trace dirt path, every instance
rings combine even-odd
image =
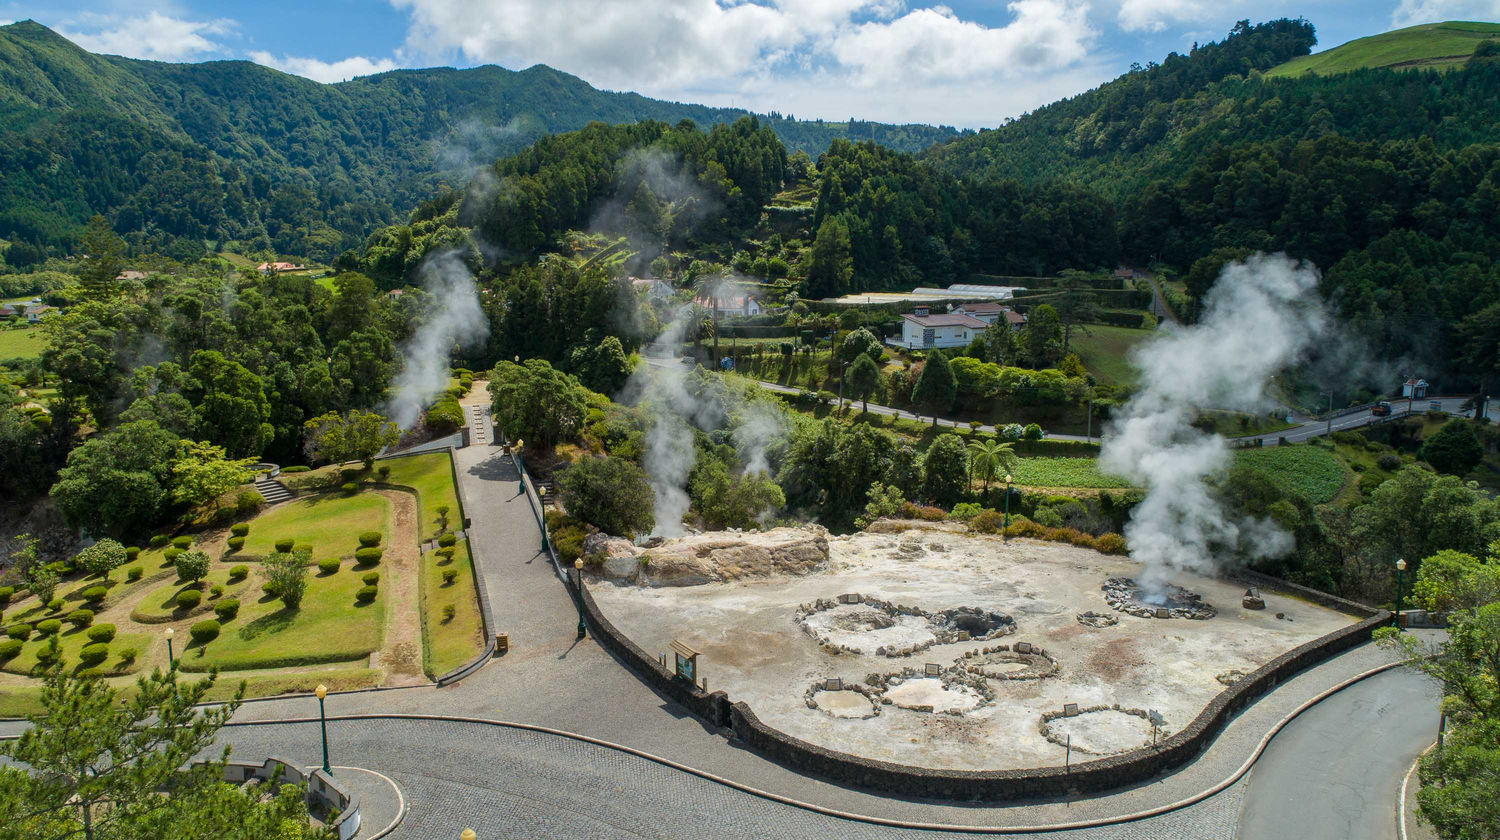
[[[422,684],[429,682],[423,671],[419,592],[419,541],[417,504],[414,493],[381,489],[377,492],[392,504],[391,536],[382,556],[380,589],[382,597],[388,599],[385,605],[386,625],[383,644],[376,658],[377,663],[386,673],[385,686]]]

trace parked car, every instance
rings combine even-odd
[[[1390,401],[1379,401],[1371,409],[1372,416],[1381,417],[1390,416],[1392,412],[1392,407]]]

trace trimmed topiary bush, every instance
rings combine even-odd
[[[367,531],[359,534],[358,541],[362,547],[374,547],[380,544],[382,537],[381,533],[376,531]]]
[[[163,553],[163,557],[167,564],[174,564],[179,557],[185,553],[185,549],[174,547],[166,549]]]
[[[249,529],[249,524],[244,522],[240,522],[232,525],[230,531],[233,536],[242,537],[248,535]]]
[[[215,584],[210,587],[210,593],[211,597],[217,598],[223,595],[225,591],[225,587],[221,584]]]
[[[276,552],[281,553],[290,553],[295,543],[295,539],[286,538],[275,541],[274,546]]]
[[[170,537],[162,534],[152,535],[149,541],[149,546],[152,548],[160,548],[167,545],[170,541]]]
[[[363,574],[361,578],[362,582],[367,585],[377,585],[380,578],[380,573],[377,571],[370,571]]]
[[[452,546],[440,548],[434,553],[440,558],[440,563],[446,563],[451,562],[455,554],[456,548]]]
[[[236,565],[229,570],[229,579],[235,581],[242,580],[248,576],[248,567],[245,565]]]
[[[126,575],[127,581],[133,582],[142,578],[144,573],[143,567],[139,566],[133,566],[127,570]]]
[[[301,555],[304,554],[310,557],[310,556],[313,551],[313,545],[309,543],[298,543],[293,546],[292,553]]]
[[[185,550],[192,546],[193,539],[190,535],[182,535],[173,538],[172,543],[173,547]]]
[[[245,541],[245,537],[239,536],[229,537],[226,543],[230,551],[238,551],[243,548]]]
[[[0,587],[0,604],[8,603],[14,595],[15,589],[11,586]]]
[[[125,549],[126,552],[127,562],[132,562],[137,559],[141,550],[139,547],[131,546]]]
[[[195,623],[190,629],[190,634],[193,640],[201,644],[211,641],[219,636],[221,625],[217,620],[210,619]]]
[[[60,649],[49,644],[36,652],[36,657],[38,664],[46,666],[55,663],[60,659],[61,653]]]
[[[104,675],[103,670],[98,667],[90,667],[79,670],[76,675],[80,679],[101,679]]]
[[[103,586],[94,586],[84,589],[81,594],[84,600],[93,603],[101,602],[108,596],[108,588]]]
[[[0,661],[7,661],[20,654],[23,645],[21,641],[13,639],[8,639],[0,643]]]
[[[373,565],[379,562],[383,554],[382,549],[371,547],[357,549],[355,553],[356,561],[361,565]]]
[[[279,588],[274,581],[268,581],[263,583],[261,588],[263,593],[269,597],[274,598],[279,596]]]
[[[452,547],[456,545],[457,538],[455,534],[448,532],[440,535],[438,541],[440,547]]]
[[[111,623],[104,623],[89,628],[86,632],[87,637],[90,641],[98,643],[107,643],[113,640],[116,634],[116,626]]]
[[[194,589],[187,589],[177,593],[174,599],[178,609],[183,610],[190,610],[198,606],[202,600],[202,595],[201,591]]]
[[[80,608],[75,610],[68,614],[67,621],[77,627],[82,628],[90,626],[92,624],[95,614],[93,610],[84,608]]]
[[[325,575],[331,575],[337,573],[340,567],[340,562],[338,558],[324,558],[317,563],[320,572]]]
[[[31,625],[27,624],[17,624],[8,628],[6,632],[9,637],[13,640],[25,641],[30,638],[32,631]]]
[[[445,585],[450,585],[454,583],[458,574],[457,569],[449,568],[443,570],[442,577]]]
[[[358,485],[353,482],[346,482],[341,485],[340,489],[347,495],[354,495],[358,489]]]
[[[133,647],[127,647],[118,651],[118,657],[122,663],[129,663],[134,661],[138,655],[137,649]]]
[[[240,605],[239,600],[232,598],[228,598],[217,602],[214,606],[214,611],[221,622],[230,620],[236,616]]]
[[[97,666],[108,658],[109,649],[107,643],[95,643],[84,646],[79,653],[80,664],[90,667]]]
[[[196,583],[204,578],[208,574],[211,560],[204,551],[183,551],[174,561],[174,566],[179,579]]]
[[[56,619],[48,619],[38,622],[35,626],[36,632],[41,635],[46,636],[53,635],[60,631],[62,624],[60,620]]]
[[[49,601],[47,605],[49,611],[56,613],[61,612],[66,605],[65,599],[58,597]]]
[[[371,602],[376,598],[378,591],[377,587],[373,586],[364,586],[356,592],[356,597],[359,602],[366,603]]]
[[[257,491],[247,490],[239,493],[236,498],[235,510],[238,515],[244,516],[257,512],[265,502],[264,496]]]
[[[456,614],[456,608],[454,604],[448,604],[444,606],[442,611],[444,623],[451,622],[454,618]]]

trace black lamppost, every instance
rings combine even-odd
[[[1005,528],[1008,529],[1010,523],[1009,514],[1009,506],[1011,494],[1011,488],[1012,476],[1008,472],[1005,477],[1006,485],[1004,524]]]
[[[329,760],[324,701],[327,694],[327,687],[320,683],[314,691],[319,703],[321,739],[322,739],[322,770],[331,776],[331,770]]]
[[[1401,628],[1400,616],[1402,608],[1403,573],[1407,565],[1405,559],[1398,559],[1396,563],[1397,576],[1396,577],[1397,589],[1395,605],[1395,614],[1393,617],[1393,623],[1399,632]]]
[[[583,590],[581,581],[583,566],[583,561],[581,558],[574,561],[575,577],[575,585],[577,596],[578,619],[577,630],[577,638],[581,639],[585,637],[587,632],[582,607]]]
[[[174,628],[168,627],[164,632],[168,649],[169,665],[169,669],[175,667],[172,640],[175,633]]]

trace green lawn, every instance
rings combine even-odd
[[[1466,62],[1480,42],[1486,39],[1500,37],[1500,23],[1447,22],[1415,26],[1358,39],[1313,55],[1298,57],[1267,71],[1265,75],[1272,77],[1296,77],[1308,72],[1324,75],[1347,72],[1359,69],[1385,67],[1454,69]]]
[[[15,328],[0,328],[0,359],[25,358],[39,358],[46,346],[42,332],[38,327]]]
[[[360,660],[381,646],[386,598],[383,591],[371,604],[357,604],[354,593],[363,586],[361,575],[365,570],[345,565],[336,574],[324,576],[310,569],[306,594],[298,610],[286,610],[281,601],[267,597],[242,599],[239,615],[223,625],[220,637],[203,645],[189,643],[178,660],[184,670],[202,671],[215,666],[223,670],[244,670]]]
[[[1235,453],[1236,462],[1260,472],[1282,491],[1301,495],[1313,504],[1322,504],[1332,501],[1343,487],[1348,475],[1342,463],[1327,449],[1310,444],[1290,444],[1281,446],[1240,450]]]
[[[229,700],[243,681],[246,685],[245,698],[265,697],[291,693],[310,693],[320,684],[325,685],[331,693],[375,686],[381,681],[379,672],[366,668],[336,667],[291,674],[245,674],[235,673],[223,674],[205,696],[206,700]],[[0,717],[20,717],[42,712],[39,685],[12,686],[0,687]],[[123,700],[136,696],[133,680],[110,680]],[[197,674],[183,677],[184,684],[201,679]],[[105,664],[112,669],[114,659]],[[337,703],[337,699],[329,699],[330,704]]]
[[[1087,369],[1100,383],[1117,386],[1135,384],[1138,373],[1128,360],[1128,352],[1139,343],[1154,335],[1156,331],[1105,325],[1088,325],[1086,334],[1081,330],[1075,330],[1070,343],[1070,350],[1077,355]]]
[[[461,529],[463,524],[451,464],[451,457],[447,451],[382,460],[376,467],[390,467],[388,483],[412,487],[417,493],[421,526],[420,541],[426,541],[437,537],[440,532],[436,508],[441,505],[448,505],[448,526],[451,531]]]
[[[127,674],[136,671],[145,659],[150,639],[144,634],[120,633],[109,644],[110,656],[100,667],[107,673]],[[8,661],[0,663],[0,670],[18,675],[29,675],[37,663],[36,654],[47,645],[47,638],[35,632],[23,646],[21,653]],[[77,666],[79,652],[83,647],[91,643],[86,634],[86,629],[75,629],[72,625],[64,623],[60,636],[63,660],[67,663]],[[139,655],[131,662],[122,662],[118,656],[119,651],[134,648]]]
[[[146,593],[132,609],[131,618],[140,623],[165,623],[201,614],[205,617],[212,617],[212,606],[217,599],[210,598],[208,589],[213,585],[217,584],[226,586],[225,598],[243,597],[247,582],[242,580],[232,584],[228,581],[228,564],[220,568],[211,569],[210,573],[198,587],[203,594],[203,598],[198,607],[190,612],[182,612],[177,609],[175,599],[177,593],[189,588],[189,584],[173,577],[163,584]]]
[[[427,552],[422,558],[421,581],[424,672],[434,679],[473,659],[483,649],[482,626],[472,568],[466,541],[460,541],[451,563],[443,564],[435,552]],[[442,577],[443,569],[456,569],[459,574],[452,585],[444,584]],[[443,608],[450,604],[455,607],[454,619],[444,620]]]
[[[1107,475],[1099,471],[1095,458],[1059,458],[1033,457],[1020,459],[1017,467],[1011,472],[1014,483],[1023,486],[1070,488],[1090,488],[1101,489],[1130,487],[1129,483],[1119,478]]]
[[[312,544],[314,560],[329,557],[350,557],[359,546],[358,535],[365,531],[380,531],[384,536],[382,544],[389,538],[390,504],[382,497],[372,493],[358,493],[352,496],[338,492],[295,500],[252,519],[242,554],[265,557],[273,552],[276,540],[291,538],[299,544]],[[225,562],[233,561],[237,554],[224,555]]]

